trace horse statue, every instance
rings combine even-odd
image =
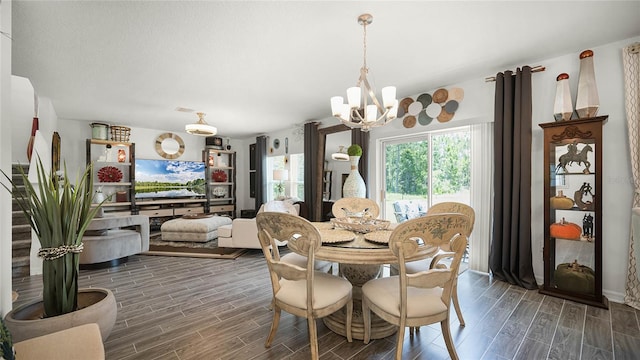
[[[589,167],[590,169],[591,163],[587,159],[588,152],[593,151],[592,147],[587,143],[579,152],[577,149],[577,143],[576,142],[568,145],[568,152],[560,156],[558,165],[556,167],[556,174],[561,168],[565,174],[569,171],[566,168],[567,165],[572,165],[575,161],[578,165],[582,165],[584,162],[585,168],[583,173],[588,174],[590,173]]]

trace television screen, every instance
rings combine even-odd
[[[205,197],[206,192],[205,169],[205,163],[200,161],[153,160],[140,159],[136,159],[135,168],[135,199],[168,198],[182,198]]]

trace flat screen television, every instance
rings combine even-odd
[[[135,168],[135,199],[141,199],[168,198],[202,198],[206,196],[205,163],[201,161],[154,160],[142,159],[136,159]]]

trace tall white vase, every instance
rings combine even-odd
[[[556,121],[570,120],[573,112],[573,108],[569,85],[569,75],[565,73],[560,73],[557,77],[556,93],[554,105],[554,117]]]
[[[358,165],[360,156],[349,156],[350,161],[351,165],[351,169],[349,174],[343,186],[343,197],[351,197],[366,198],[366,186],[364,181],[358,171]]]
[[[586,118],[595,117],[599,108],[599,97],[595,77],[593,57],[593,51],[589,50],[585,50],[580,55],[580,66],[576,104],[576,111],[579,118]]]

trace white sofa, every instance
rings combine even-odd
[[[218,247],[240,248],[261,249],[260,243],[257,236],[257,226],[255,218],[248,219],[242,218],[237,218],[233,220],[231,225],[225,225],[218,227]],[[261,206],[258,212],[268,211],[288,213],[298,215],[299,213],[299,204],[292,204],[286,201],[271,201]]]

